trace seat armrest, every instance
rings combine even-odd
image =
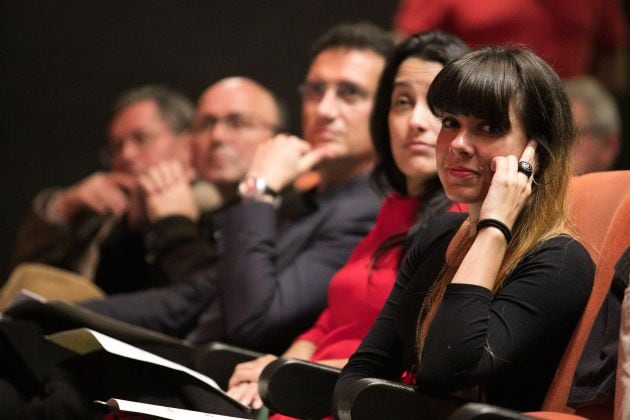
[[[263,355],[262,353],[218,342],[213,342],[198,349],[194,369],[203,374],[210,377],[217,382],[220,387],[226,391],[228,382],[233,373],[234,369],[237,364],[255,359]]]
[[[437,419],[460,420],[482,419],[493,420],[531,420],[532,418],[518,412],[487,404],[470,402],[454,397],[439,397],[423,394],[413,387],[396,382],[373,378],[365,378],[359,380],[351,386],[346,394],[339,400],[337,416],[341,420],[383,420],[387,419],[410,420],[428,420]]]
[[[262,399],[267,407],[276,412],[293,417],[309,419],[320,419],[332,413],[332,397],[334,389],[340,370],[330,367],[302,360],[286,358],[279,358],[268,365],[263,371],[259,380],[259,391]]]

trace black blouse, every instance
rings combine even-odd
[[[594,273],[594,266],[587,252],[580,243],[568,236],[558,236],[544,242],[522,259],[495,294],[483,287],[467,284],[451,284],[447,286],[443,300],[429,329],[421,358],[416,355],[416,332],[420,307],[427,292],[442,268],[448,244],[462,222],[463,215],[446,214],[418,235],[402,267],[391,294],[370,331],[343,371],[335,391],[335,400],[355,381],[364,377],[376,377],[397,380],[403,371],[415,371],[418,390],[430,394],[444,395],[482,384],[487,402],[523,411],[539,410],[561,357],[590,294]]]

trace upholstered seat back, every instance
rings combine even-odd
[[[543,406],[543,410],[568,412],[572,411],[567,405],[567,399],[577,364],[598,312],[609,289],[614,272],[614,265],[630,243],[630,171],[609,171],[589,174],[574,178],[570,189],[570,212],[571,220],[580,240],[587,249],[596,265],[594,287],[584,312],[562,360]]]

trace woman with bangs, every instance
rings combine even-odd
[[[446,213],[418,234],[399,273],[396,283],[375,323],[342,372],[335,391],[335,403],[358,378],[377,377],[411,383],[427,394],[456,395],[523,411],[539,410],[566,346],[590,294],[595,270],[585,248],[571,235],[567,220],[567,193],[571,170],[570,156],[574,141],[574,130],[569,103],[559,79],[550,66],[532,52],[521,48],[488,47],[471,52],[446,66],[437,76],[428,90],[429,109],[443,121],[436,145],[437,171],[448,199],[468,204],[468,217]]]
[[[372,178],[386,197],[373,228],[355,249],[348,261],[333,277],[329,287],[328,304],[313,327],[297,338],[283,356],[308,360],[341,368],[358,346],[382,307],[394,283],[401,258],[410,244],[410,239],[437,215],[448,211],[465,211],[465,206],[453,204],[446,198],[437,175],[435,148],[440,122],[430,111],[426,99],[428,89],[434,78],[446,64],[470,50],[459,38],[440,31],[427,31],[410,37],[398,46],[388,61],[380,80],[371,119],[371,132],[378,160]],[[256,409],[262,406],[258,391],[258,379],[261,372],[277,356],[268,355],[238,365],[230,381],[228,393],[242,403]]]

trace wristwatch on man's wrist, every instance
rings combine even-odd
[[[276,199],[279,195],[279,193],[268,186],[264,178],[257,176],[250,175],[245,177],[238,185],[238,190],[239,196],[243,199],[255,200],[263,198],[266,196]]]

